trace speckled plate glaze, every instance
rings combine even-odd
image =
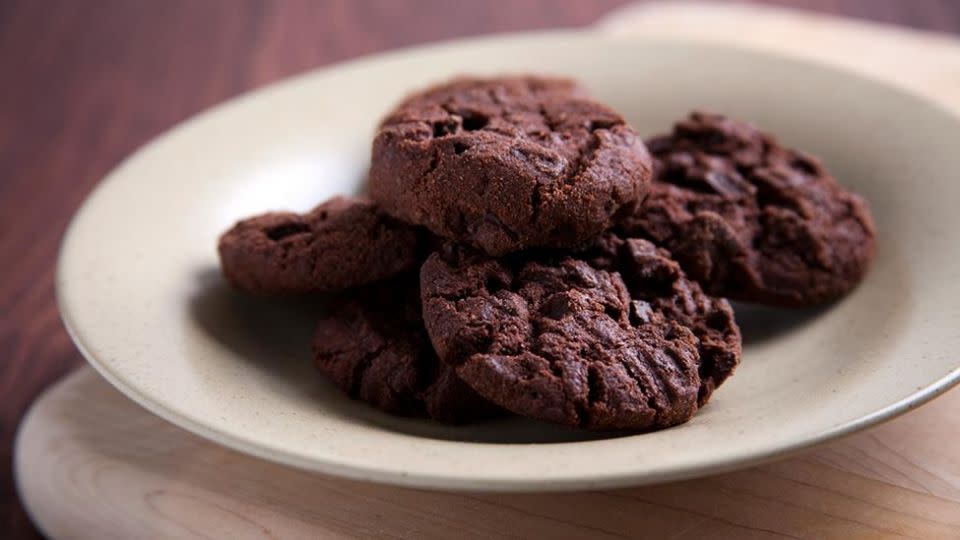
[[[105,179],[75,216],[63,243],[56,284],[64,321],[82,353],[111,383],[153,412],[195,433],[256,456],[327,474],[428,488],[520,491],[580,489],[643,484],[719,472],[772,459],[880,422],[928,401],[957,382],[960,344],[960,211],[959,153],[960,121],[934,105],[880,83],[832,69],[775,56],[722,47],[575,32],[555,32],[448,43],[377,56],[309,73],[232,101],[182,124],[130,157]],[[662,131],[693,107],[706,107],[758,123],[788,143],[820,155],[839,179],[871,200],[880,231],[879,254],[868,280],[850,296],[830,308],[792,313],[736,305],[745,336],[745,354],[739,372],[717,392],[711,403],[686,425],[654,433],[620,437],[571,431],[513,418],[460,428],[435,425],[423,420],[393,418],[349,400],[315,375],[309,361],[309,337],[319,301],[259,301],[231,293],[217,273],[216,236],[239,217],[273,208],[304,210],[332,194],[362,190],[372,132],[380,116],[408,90],[456,74],[532,71],[573,75],[618,109],[644,134]]]

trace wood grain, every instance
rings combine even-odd
[[[175,123],[226,98],[298,72],[345,58],[416,43],[483,33],[586,24],[623,1],[546,0],[450,2],[439,0],[368,1],[166,0],[142,1],[6,0],[0,3],[0,127],[0,349],[5,359],[0,375],[0,529],[7,538],[36,537],[13,492],[10,445],[17,425],[29,402],[45,387],[82,361],[62,329],[55,306],[52,283],[56,250],[69,217],[96,182],[125,155]],[[960,32],[960,4],[949,0],[786,0],[771,2],[949,32]]]
[[[25,499],[53,538],[358,538],[704,538],[956,538],[960,533],[960,457],[953,446],[941,444],[934,434],[960,432],[960,392],[953,392],[898,420],[795,458],[748,470],[690,481],[633,489],[561,494],[467,494],[432,492],[368,484],[314,475],[239,454],[191,435],[140,408],[104,382],[89,368],[84,368],[44,395],[32,410],[18,443],[18,469],[33,471],[21,481]]]

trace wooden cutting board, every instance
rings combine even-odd
[[[224,538],[410,537],[667,538],[856,538],[861,537],[960,538],[960,414],[960,388],[908,415],[789,460],[724,475],[643,488],[567,494],[472,494],[431,492],[360,483],[311,474],[252,458],[207,442],[153,416],[117,392],[89,368],[83,368],[46,392],[34,405],[21,426],[16,445],[15,466],[20,493],[36,524],[51,538]],[[712,40],[818,59],[895,82],[960,111],[960,44],[949,38],[891,27],[766,8],[685,3],[629,8],[602,20],[602,30]]]

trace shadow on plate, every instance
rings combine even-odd
[[[238,360],[248,363],[285,383],[289,387],[305,391],[311,387],[316,374],[310,362],[310,343],[314,323],[324,311],[326,300],[321,297],[270,298],[252,296],[236,292],[227,285],[215,267],[197,273],[195,291],[190,303],[190,316],[200,329],[211,338],[234,353]]]
[[[731,302],[735,314],[735,318],[741,330],[744,348],[753,345],[757,345],[799,330],[830,309],[830,305],[801,309],[788,309],[769,307],[760,305]]]

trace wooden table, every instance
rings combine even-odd
[[[37,535],[17,501],[11,471],[11,442],[19,420],[31,400],[45,387],[82,362],[59,322],[52,284],[57,245],[70,216],[96,182],[125,155],[180,120],[233,95],[301,71],[346,58],[415,43],[490,32],[587,24],[623,1],[614,0],[450,2],[442,1],[335,1],[175,0],[131,2],[124,0],[3,0],[0,5],[0,232],[0,350],[6,359],[0,374],[0,528],[5,538],[31,538]],[[950,32],[960,32],[960,4],[952,0],[807,0],[770,2]]]

